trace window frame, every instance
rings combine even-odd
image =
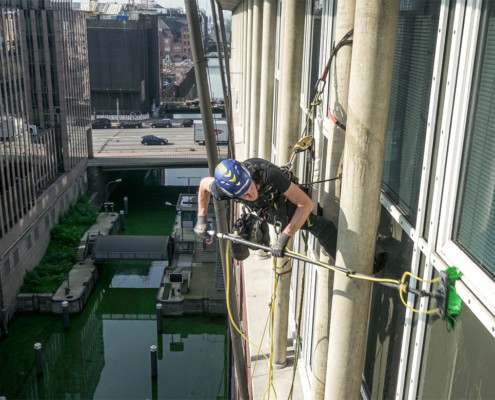
[[[488,295],[495,292],[495,282],[494,277],[489,276],[487,272],[477,265],[465,251],[453,241],[455,212],[458,198],[459,178],[462,172],[461,168],[464,144],[467,138],[466,127],[469,108],[471,100],[471,90],[474,80],[473,75],[476,59],[476,53],[478,45],[478,39],[481,26],[482,0],[468,0],[466,8],[466,15],[464,21],[462,45],[460,58],[466,62],[460,64],[456,84],[457,92],[455,98],[450,131],[450,138],[445,169],[445,180],[442,201],[444,205],[441,210],[439,224],[438,241],[436,250],[440,257],[449,265],[455,265],[464,273],[462,280],[470,291],[474,292],[491,314],[495,315],[495,298]],[[487,327],[488,320],[482,321]]]

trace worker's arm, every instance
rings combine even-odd
[[[203,237],[207,237],[207,233],[211,228],[207,218],[208,207],[211,194],[210,189],[210,185],[214,179],[213,177],[206,177],[201,180],[199,188],[198,197],[198,213],[197,222],[194,228],[195,233]]]
[[[206,216],[207,214],[211,193],[210,190],[210,186],[214,179],[213,177],[206,177],[201,180],[199,187],[198,198],[198,216]]]
[[[296,185],[293,183],[291,183],[290,187],[284,194],[287,199],[297,206],[297,208],[293,216],[284,230],[284,232],[290,236],[293,236],[304,224],[313,209],[313,202],[309,196]]]
[[[313,209],[313,202],[298,186],[293,183],[291,183],[288,189],[284,194],[287,199],[297,206],[295,213],[282,233],[279,235],[277,240],[271,249],[272,253],[275,257],[283,257],[285,254],[285,249],[290,239],[303,225]]]

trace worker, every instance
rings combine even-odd
[[[246,205],[258,215],[269,223],[279,227],[280,231],[276,241],[271,247],[271,254],[276,257],[283,257],[290,238],[300,229],[307,230],[317,238],[324,249],[331,257],[335,259],[337,234],[337,227],[330,221],[313,213],[313,203],[310,197],[281,169],[270,162],[259,158],[253,158],[242,162],[232,159],[223,160],[216,168],[213,177],[204,177],[200,183],[198,198],[198,218],[194,231],[199,235],[205,237],[210,227],[207,218],[207,210],[211,194],[218,200],[234,199]]]

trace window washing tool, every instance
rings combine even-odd
[[[393,288],[398,289],[403,303],[406,307],[417,313],[430,314],[437,314],[442,320],[446,320],[452,329],[457,322],[455,318],[460,312],[462,307],[462,301],[455,288],[454,282],[463,275],[456,267],[452,267],[440,272],[440,277],[428,282],[431,283],[439,283],[436,291],[430,292],[420,289],[411,288],[406,280],[408,275],[419,281],[425,281],[406,271],[400,280],[380,278],[359,273],[350,269],[324,263],[286,249],[285,255],[288,257],[323,267],[344,274],[349,278],[365,280],[377,283],[381,285]],[[432,310],[422,311],[411,308],[404,299],[404,293],[411,293],[418,296],[425,297],[429,297],[435,299],[437,303],[437,308]],[[214,232],[213,230],[207,232],[210,237],[216,237],[236,243],[244,244],[252,248],[260,249],[271,253],[271,247],[246,240],[235,234]]]

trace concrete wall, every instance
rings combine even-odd
[[[0,303],[1,309],[6,311],[7,317],[10,320],[17,310],[17,299],[26,271],[33,269],[43,257],[50,241],[50,230],[58,221],[60,214],[65,211],[83,194],[87,191],[86,159],[70,172],[57,179],[37,200],[32,210],[6,235],[0,241]]]

